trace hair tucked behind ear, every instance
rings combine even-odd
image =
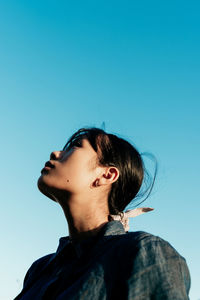
[[[143,161],[141,156],[135,147],[125,140],[116,136],[116,135],[107,133],[103,130],[98,128],[83,128],[74,133],[65,146],[64,150],[72,147],[74,143],[81,139],[86,138],[90,143],[93,148],[98,154],[99,164],[103,166],[114,166],[118,168],[119,172],[119,177],[117,181],[113,183],[109,194],[108,201],[109,210],[110,214],[117,214],[123,211],[128,204],[135,198],[139,191],[142,185],[144,178],[151,179],[145,169]],[[156,172],[155,173],[154,178],[147,188],[146,190],[149,194],[153,186],[155,180]]]

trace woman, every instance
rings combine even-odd
[[[142,185],[145,171],[141,157],[137,150],[128,142],[116,136],[96,128],[78,130],[69,140],[62,151],[56,151],[51,153],[50,159],[42,170],[38,183],[39,190],[46,196],[60,204],[68,221],[69,236],[61,239],[56,253],[45,256],[33,263],[25,277],[23,291],[14,299],[18,300],[45,299],[91,299],[95,300],[110,299],[167,299],[174,300],[188,299],[190,280],[189,272],[185,261],[170,244],[160,238],[144,232],[127,232],[122,223],[127,226],[127,216],[123,212],[126,207],[136,196]],[[133,211],[134,215],[151,209],[146,208]]]

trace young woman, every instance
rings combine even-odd
[[[39,190],[49,198],[59,203],[63,210],[67,220],[70,236],[61,238],[56,252],[41,258],[32,264],[25,277],[23,291],[14,299],[21,300],[44,299],[48,300],[55,299],[82,299],[86,300],[121,299],[132,299],[136,300],[161,299],[179,300],[188,299],[190,280],[189,272],[184,258],[167,242],[158,237],[145,232],[127,232],[127,213],[123,213],[124,209],[136,196],[142,185],[145,173],[143,162],[139,153],[131,144],[117,136],[96,128],[78,130],[69,140],[62,151],[51,152],[50,159],[42,170],[38,183]],[[133,215],[150,209],[146,208],[133,211]]]

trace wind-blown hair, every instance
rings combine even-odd
[[[119,169],[119,177],[116,182],[113,183],[108,197],[108,202],[109,210],[110,214],[117,214],[123,211],[128,204],[134,199],[135,199],[142,185],[144,178],[149,178],[149,176],[145,169],[143,161],[141,156],[137,149],[131,144],[127,141],[113,134],[106,133],[104,130],[97,128],[81,128],[71,136],[67,143],[62,150],[66,150],[80,143],[82,139],[86,138],[97,153],[98,157],[98,161],[99,165],[106,166],[113,166]],[[146,190],[149,194],[152,189],[155,180],[156,172],[151,183]]]

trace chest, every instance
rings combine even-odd
[[[78,259],[64,259],[57,261],[51,269],[44,272],[42,276],[36,280],[34,284],[23,297],[22,300],[41,299],[56,299],[60,300],[69,299],[97,300],[110,299],[115,299],[121,293],[125,294],[127,289],[126,282],[122,266],[123,256],[119,263],[119,255],[117,249],[108,249],[102,252],[97,257],[87,258],[89,257]]]

